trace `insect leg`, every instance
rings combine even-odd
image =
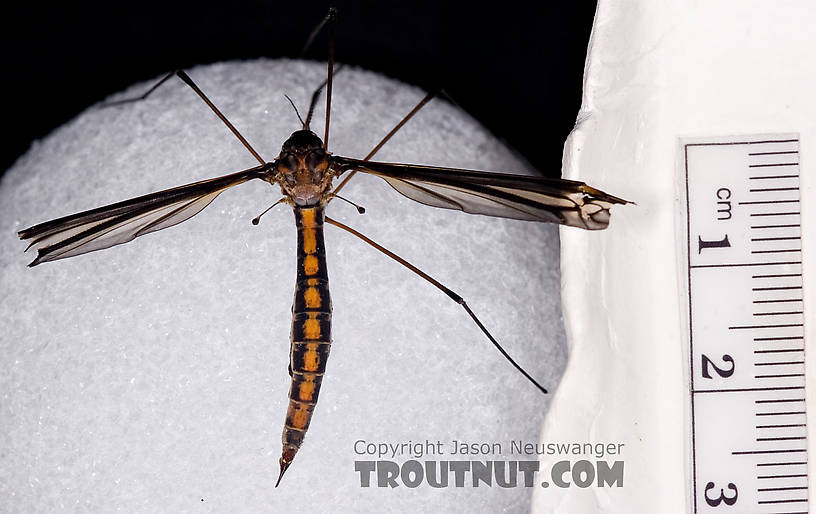
[[[329,38],[328,63],[328,72],[326,84],[326,104],[325,133],[323,141],[323,145],[324,149],[328,149],[330,121],[331,108],[332,88],[333,77],[336,22],[336,9],[330,6],[326,19],[328,24]]]
[[[267,163],[223,114],[183,70],[175,70],[170,72],[161,79],[143,94],[137,97],[129,98],[106,103],[102,105],[103,108],[144,100],[152,93],[171,78],[172,76],[176,75],[196,93],[247,149],[262,165]]]
[[[366,156],[362,161],[368,161],[391,139],[396,132],[400,129],[425,105],[436,96],[435,93],[428,93],[406,116],[402,118],[370,152]],[[352,170],[340,183],[333,191],[332,194],[336,195],[357,172],[357,170]]]
[[[176,69],[167,74],[155,84],[149,88],[146,92],[139,96],[104,103],[99,107],[104,108],[111,107],[124,104],[136,102],[144,100],[151,94],[176,74]]]
[[[182,70],[176,70],[176,75],[195,91],[197,95],[201,98],[247,149],[261,164],[265,164],[266,162],[254,149],[248,142],[220,111],[186,73]]]
[[[306,120],[303,124],[304,129],[308,130],[315,108],[321,92],[328,82],[328,77],[316,88],[312,95],[308,112]],[[338,75],[343,68],[342,64],[336,67],[333,71],[332,76],[335,77]]]
[[[326,215],[325,221],[346,231],[357,237],[376,249],[393,259],[418,275],[433,285],[444,293],[454,301],[463,307],[468,314],[491,342],[497,349],[520,373],[537,387],[541,391],[546,394],[547,390],[526,372],[503,348],[482,323],[469,307],[463,298],[424,272],[401,257],[380,245],[366,236],[352,228],[327,216]]]
[[[300,54],[300,58],[302,59],[306,58],[306,54],[310,48],[317,36],[327,24],[333,11],[335,11],[336,15],[336,8],[330,6],[329,12],[312,31],[308,37],[306,42],[303,47]]]

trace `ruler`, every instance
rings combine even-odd
[[[805,381],[805,349],[799,183],[799,142],[796,134],[769,135],[681,140],[681,156],[685,172],[688,257],[688,347],[691,412],[691,474],[692,512],[808,513],[808,498]]]

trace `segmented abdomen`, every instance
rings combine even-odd
[[[322,207],[304,208],[297,206],[294,210],[298,234],[297,263],[297,279],[295,289],[291,335],[290,364],[291,383],[289,394],[289,404],[282,439],[281,476],[292,460],[302,443],[310,422],[318,396],[331,344],[331,309],[323,234],[324,211]]]

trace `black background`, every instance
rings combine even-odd
[[[573,125],[580,105],[583,68],[595,7],[595,1],[533,3],[516,5],[506,2],[482,8],[474,4],[423,2],[331,2],[339,11],[336,50],[337,60],[378,71],[429,90],[444,87],[458,104],[525,157],[545,175],[559,176],[563,142]],[[101,99],[138,81],[148,80],[173,69],[226,60],[265,57],[298,57],[309,33],[325,15],[330,2],[220,2],[216,4],[142,1],[125,5],[114,2],[63,3],[51,5],[34,2],[5,8],[0,36],[7,71],[4,80],[4,132],[0,170],[5,170],[37,140]],[[326,41],[324,36],[316,41],[306,57],[325,61]]]

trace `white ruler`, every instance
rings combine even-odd
[[[689,341],[693,513],[808,513],[808,502],[803,293],[800,215],[798,135],[786,134],[682,141],[687,198]]]

